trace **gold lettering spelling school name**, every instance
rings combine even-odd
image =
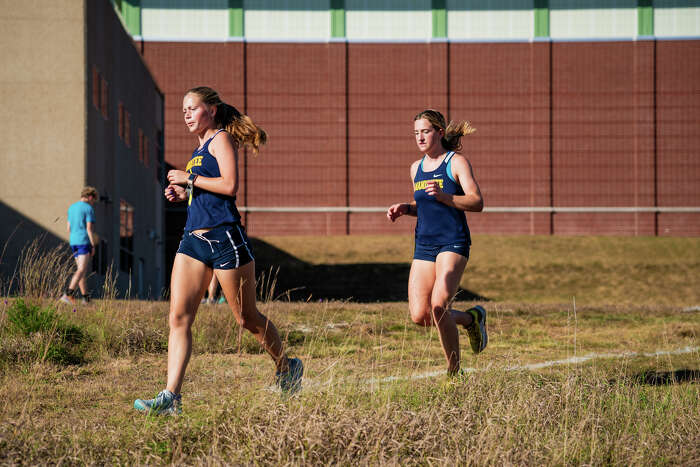
[[[196,156],[189,161],[186,167],[186,172],[190,172],[192,167],[201,166],[202,162],[203,156]]]
[[[414,191],[417,191],[426,189],[429,183],[436,181],[441,189],[443,188],[443,179],[428,179],[430,180],[426,180],[415,182],[414,185]]]

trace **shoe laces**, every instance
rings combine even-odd
[[[181,396],[175,394],[168,390],[163,390],[158,394],[154,400],[153,407],[156,408],[166,408],[170,406],[175,406],[175,404],[180,402]]]

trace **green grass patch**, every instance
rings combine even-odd
[[[84,361],[85,348],[89,343],[89,337],[81,326],[69,323],[51,307],[42,307],[36,304],[27,303],[22,299],[16,299],[7,311],[5,328],[2,332],[3,342],[0,362],[18,362],[27,357],[31,360],[46,361],[64,365],[69,364],[78,364]]]

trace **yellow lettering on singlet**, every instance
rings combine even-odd
[[[191,159],[188,163],[186,167],[186,172],[191,172],[191,168],[194,167],[203,165],[202,164],[202,162],[203,156],[196,156]]]
[[[434,181],[438,182],[439,187],[442,189],[443,187],[443,179],[428,179],[430,180],[425,180],[419,181],[414,183],[414,191],[424,190],[427,188],[428,184]]]

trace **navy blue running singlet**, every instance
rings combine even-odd
[[[451,160],[455,153],[451,151],[446,154],[443,161],[438,168],[430,172],[423,172],[423,164],[425,157],[420,163],[414,179],[414,197],[417,207],[417,220],[415,232],[416,242],[427,245],[438,246],[461,242],[471,245],[470,233],[464,211],[443,204],[434,197],[427,194],[425,190],[428,182],[434,180],[438,182],[443,192],[454,195],[464,195],[461,185],[454,180],[451,169]]]
[[[188,213],[185,231],[189,232],[200,229],[214,227],[225,224],[233,224],[239,222],[241,218],[235,204],[235,197],[214,193],[194,187],[188,201]],[[199,148],[194,150],[192,157],[186,167],[186,172],[210,178],[216,178],[221,176],[217,160],[211,154],[208,149],[210,143],[214,137],[224,130],[220,129]]]

